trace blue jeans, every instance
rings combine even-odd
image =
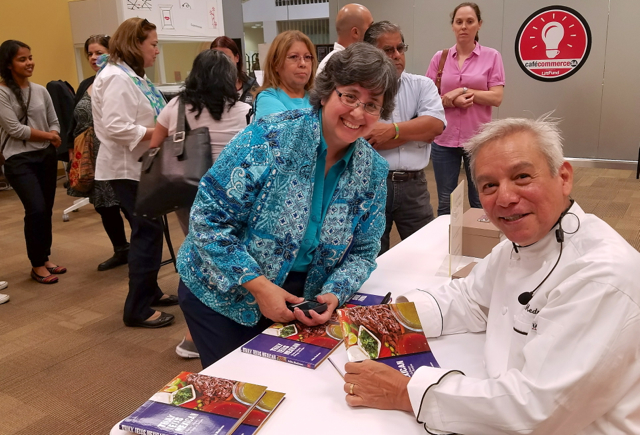
[[[431,156],[437,188],[438,198],[438,216],[450,214],[450,195],[457,186],[460,171],[461,161],[463,161],[467,179],[469,203],[472,208],[482,208],[479,198],[478,192],[472,180],[469,164],[469,160],[467,155],[463,148],[459,147],[446,147],[440,146],[433,142],[431,150]]]

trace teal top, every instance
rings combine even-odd
[[[314,256],[314,252],[320,243],[321,230],[329,205],[334,194],[340,177],[344,172],[351,158],[355,148],[354,143],[350,145],[342,159],[335,163],[329,170],[325,178],[326,159],[328,147],[322,133],[322,116],[320,111],[318,114],[320,129],[320,134],[321,142],[318,151],[318,155],[315,172],[310,216],[307,228],[298,252],[291,270],[295,272],[307,272],[309,269]]]
[[[258,94],[255,103],[255,115],[254,120],[257,120],[267,115],[297,109],[303,109],[312,107],[310,103],[308,94],[307,92],[303,98],[292,98],[288,96],[286,92],[279,88],[268,88]]]

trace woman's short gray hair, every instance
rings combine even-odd
[[[388,120],[395,107],[395,98],[399,85],[396,69],[392,62],[382,51],[367,43],[355,43],[350,45],[344,50],[332,55],[322,72],[316,78],[315,86],[310,93],[310,102],[316,109],[320,109],[323,101],[327,100],[338,86],[345,86],[357,84],[375,94],[383,94],[383,100],[381,117]]]
[[[560,166],[564,163],[563,148],[563,141],[559,127],[559,119],[550,117],[548,113],[535,120],[523,118],[510,118],[493,121],[484,125],[477,134],[464,144],[464,148],[469,156],[469,161],[472,177],[475,182],[475,160],[479,151],[483,146],[496,140],[510,136],[517,133],[528,133],[532,135],[538,148],[546,158],[552,176],[557,176]]]

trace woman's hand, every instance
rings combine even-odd
[[[346,400],[349,406],[362,406],[380,409],[392,409],[413,412],[407,388],[410,378],[405,376],[398,371],[384,364],[370,360],[366,360],[358,363],[347,363],[345,367],[346,373],[344,377],[345,383],[343,389],[347,393]]]
[[[243,286],[253,295],[257,302],[261,313],[266,317],[275,322],[286,323],[295,320],[294,313],[286,307],[286,302],[295,303],[304,302],[303,298],[293,295],[282,288],[274,284],[265,277],[261,276],[250,281],[245,282]]]
[[[312,310],[308,311],[312,318],[307,317],[299,308],[294,308],[293,314],[298,321],[308,326],[313,326],[323,324],[329,321],[331,316],[339,304],[339,299],[333,294],[328,293],[317,296],[316,300],[321,303],[327,303],[327,309],[323,314],[319,314]]]
[[[453,103],[454,107],[463,108],[467,108],[472,106],[473,104],[474,98],[474,94],[469,92],[467,92],[467,93],[459,95],[458,97],[454,99]]]
[[[460,96],[463,95],[463,90],[462,88],[458,88],[448,92],[441,97],[443,106],[446,107],[454,107],[454,100]]]
[[[61,137],[60,137],[58,132],[54,130],[48,133],[51,135],[49,141],[55,148],[58,148],[61,144]]]

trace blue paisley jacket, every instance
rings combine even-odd
[[[263,275],[277,285],[283,284],[295,260],[310,217],[314,176],[321,131],[316,109],[300,109],[267,116],[238,133],[224,149],[213,166],[202,179],[191,213],[190,230],[178,254],[178,269],[182,280],[195,296],[209,307],[243,325],[254,326],[262,315],[252,294],[242,287],[243,283]],[[358,290],[376,266],[375,260],[380,248],[380,239],[385,227],[386,181],[389,165],[363,138],[356,140],[354,154],[339,180],[322,226],[319,246],[314,253],[304,291],[304,299],[314,299],[318,294],[333,293],[343,303]]]

